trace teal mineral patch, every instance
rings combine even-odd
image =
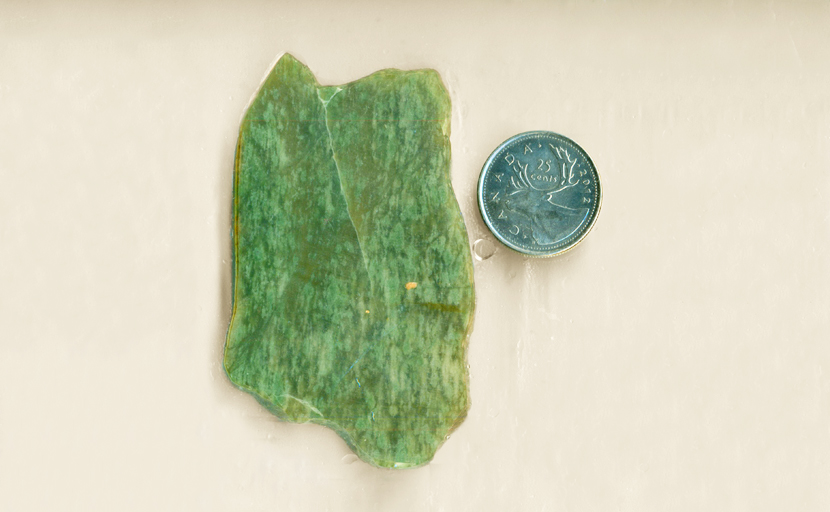
[[[384,70],[342,86],[320,86],[308,68],[287,53],[280,59],[259,90],[241,124],[235,163],[233,219],[233,308],[223,362],[229,378],[284,421],[317,423],[333,428],[364,461],[380,467],[410,467],[428,463],[449,433],[463,421],[469,406],[466,348],[474,311],[473,272],[466,230],[450,183],[450,99],[438,74],[432,70]]]

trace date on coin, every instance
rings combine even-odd
[[[519,134],[502,143],[485,162],[478,184],[478,202],[483,219],[496,238],[509,247],[524,254],[540,257],[554,256],[566,252],[580,242],[592,228],[600,209],[601,197],[600,177],[587,153],[573,141],[556,133],[544,131],[534,131]]]

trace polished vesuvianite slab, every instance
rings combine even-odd
[[[233,310],[223,361],[229,379],[285,421],[318,423],[335,429],[361,459],[381,467],[409,467],[427,463],[452,430],[463,421],[469,406],[466,348],[474,310],[472,265],[465,227],[450,183],[450,99],[438,74],[432,70],[383,70],[355,82],[339,86],[320,86],[308,68],[287,53],[278,61],[247,110],[240,129],[235,166],[233,238],[234,266]]]

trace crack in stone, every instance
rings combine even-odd
[[[316,90],[317,95],[323,107],[325,119],[325,124],[328,140],[329,147],[331,151],[333,160],[337,173],[342,196],[346,204],[347,214],[354,229],[358,246],[367,276],[369,276],[368,262],[366,258],[366,254],[362,246],[359,232],[352,216],[351,208],[343,184],[343,180],[342,176],[333,145],[333,139],[329,124],[328,111],[327,107],[330,102],[337,94],[344,89],[338,87],[328,100],[324,100],[320,93],[319,86]]]

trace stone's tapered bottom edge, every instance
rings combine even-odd
[[[443,441],[437,444],[429,457],[422,460],[412,461],[404,461],[382,460],[373,457],[357,445],[347,431],[334,421],[320,418],[310,418],[305,421],[295,421],[289,418],[283,409],[264,398],[254,391],[238,384],[232,379],[223,365],[227,377],[238,389],[249,394],[262,406],[282,422],[301,425],[306,424],[313,424],[328,428],[335,432],[358,457],[362,461],[374,467],[381,469],[414,469],[428,465],[449,437],[465,420],[469,411],[470,403],[468,398],[467,405],[462,414],[458,416],[446,433]]]

